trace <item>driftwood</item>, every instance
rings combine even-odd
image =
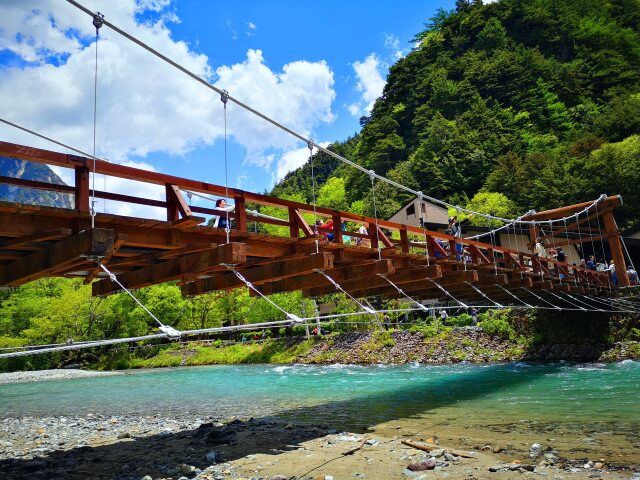
[[[473,452],[464,451],[448,448],[433,444],[411,441],[413,440],[402,440],[401,443],[416,449],[428,452],[435,450],[441,449],[450,454],[461,457],[466,458],[477,458],[477,455]]]
[[[343,456],[351,455],[363,448],[367,440],[366,436],[365,438],[363,438],[362,442],[359,446],[342,453]]]

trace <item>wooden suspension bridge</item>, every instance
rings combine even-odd
[[[92,282],[93,295],[105,296],[122,289],[101,269],[100,263],[115,275],[125,288],[138,288],[168,281],[178,281],[185,296],[246,286],[236,271],[264,294],[301,290],[305,296],[315,297],[337,292],[335,283],[355,298],[375,296],[385,299],[407,297],[421,301],[448,301],[454,298],[469,305],[483,301],[514,303],[514,297],[527,305],[538,306],[548,298],[557,302],[558,294],[607,295],[615,288],[609,272],[600,272],[538,256],[533,251],[534,238],[541,233],[535,224],[530,227],[531,244],[526,252],[410,226],[206,183],[82,157],[0,141],[0,155],[74,170],[76,184],[69,186],[1,176],[2,184],[71,195],[74,208],[60,208],[0,201],[0,287],[11,288],[44,277],[83,277],[86,284]],[[555,240],[555,246],[606,241],[616,266],[618,286],[629,285],[620,236],[612,211],[622,203],[619,196],[602,197],[595,211],[585,210],[593,201],[528,215],[523,220],[547,221],[582,213],[584,217],[564,226],[563,231],[574,231],[596,219],[605,227],[598,235]],[[91,172],[161,186],[166,190],[164,201],[90,189]],[[106,200],[166,209],[166,221],[96,212],[92,228],[90,197]],[[208,226],[199,214],[225,216],[226,211],[187,204],[183,192],[230,198],[236,207],[229,215],[234,227],[229,231]],[[250,231],[251,222],[286,227],[283,237]],[[284,211],[283,219],[261,216],[247,206],[271,206]],[[310,214],[334,221],[330,231],[319,231],[304,218]],[[367,226],[368,234],[342,230],[343,223]],[[346,244],[343,236],[365,239],[360,245]],[[326,233],[334,235],[328,242]]]

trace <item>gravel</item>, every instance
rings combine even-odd
[[[56,370],[22,371],[5,373],[0,373],[0,384],[21,383],[40,381],[70,379],[95,377],[122,374],[121,372],[104,372],[75,369],[58,369]]]

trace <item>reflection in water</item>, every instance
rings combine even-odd
[[[640,363],[627,361],[615,364],[573,365],[569,364],[535,365],[528,364],[428,366],[415,365],[393,366],[217,366],[128,372],[118,376],[0,386],[0,399],[4,416],[111,414],[147,414],[152,411],[170,414],[174,412],[221,416],[272,416],[279,419],[331,424],[340,429],[363,430],[372,428],[434,433],[457,442],[513,443],[548,442],[576,455],[596,448],[602,456],[607,449],[634,457],[633,445],[639,443],[640,412],[635,401],[640,383]]]

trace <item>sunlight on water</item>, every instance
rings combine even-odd
[[[112,415],[163,413],[187,413],[225,417],[233,415],[265,417],[330,424],[342,429],[365,429],[401,421],[433,430],[434,425],[447,425],[447,433],[475,431],[479,439],[484,431],[499,434],[553,434],[578,439],[612,431],[628,436],[640,430],[640,410],[636,402],[640,384],[640,362],[626,361],[614,364],[568,364],[536,365],[521,363],[480,366],[465,364],[438,366],[410,364],[401,366],[305,365],[284,366],[278,365],[215,366],[126,372],[116,376],[10,385],[0,385],[0,403],[5,417],[101,414]]]

